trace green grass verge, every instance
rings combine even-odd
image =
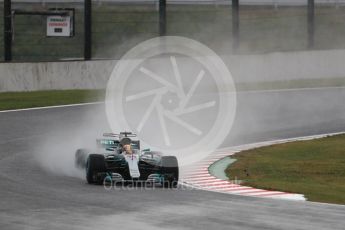
[[[17,109],[39,107],[50,106],[70,104],[91,102],[95,102],[104,99],[104,90],[52,90],[50,91],[44,91],[22,92],[12,92],[0,93],[0,110],[4,110]]]
[[[304,194],[308,200],[313,201],[341,204],[345,204],[345,134],[320,139],[307,141],[301,141],[264,147],[241,152],[234,156],[238,161],[228,166],[225,172],[230,179],[234,179],[235,175],[239,179],[243,180],[245,185],[271,190],[277,190]]]

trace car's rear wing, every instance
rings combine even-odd
[[[111,133],[103,133],[103,136],[106,137],[119,137],[119,134]]]
[[[119,134],[111,133],[104,133],[103,136],[106,137],[117,137],[121,139],[121,138],[128,137],[137,137],[137,135],[131,132],[120,132]]]

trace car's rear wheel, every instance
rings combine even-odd
[[[86,170],[86,178],[88,183],[91,184],[102,184],[103,182],[103,178],[100,178],[98,175],[97,177],[97,173],[103,173],[106,171],[105,164],[105,159],[103,155],[97,154],[90,154],[88,158],[87,157]]]
[[[163,156],[161,160],[161,172],[163,176],[162,186],[169,188],[173,188],[177,187],[178,183],[179,175],[179,170],[177,158],[174,156]]]

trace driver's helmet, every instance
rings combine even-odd
[[[123,153],[126,154],[133,154],[133,152],[132,148],[130,144],[127,144],[123,145],[123,151],[124,149]]]
[[[124,138],[122,138],[120,142],[120,153],[127,154],[131,154],[131,139],[126,137]]]

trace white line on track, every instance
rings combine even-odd
[[[91,105],[104,104],[104,102],[91,102],[89,103],[82,103],[76,104],[60,105],[52,106],[38,107],[30,108],[20,109],[8,110],[0,111],[0,113],[18,112],[25,111],[37,110],[52,109],[58,108],[71,107],[86,106]]]
[[[345,89],[345,86],[330,86],[328,87],[314,87],[296,88],[278,89],[260,90],[248,90],[238,91],[235,93],[266,93],[285,92],[305,91],[318,90],[336,89]]]

